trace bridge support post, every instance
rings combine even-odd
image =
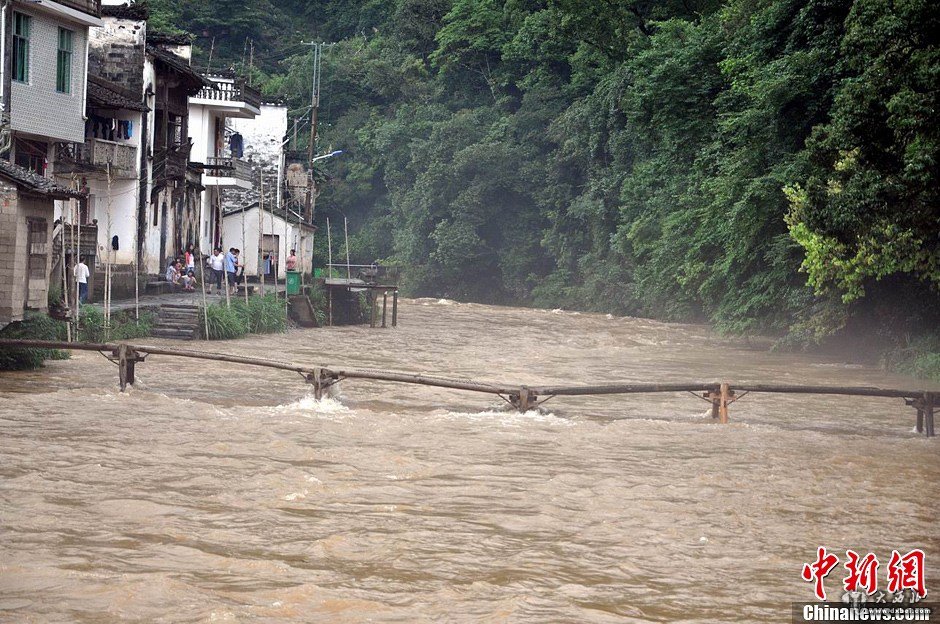
[[[720,424],[727,424],[729,420],[729,415],[728,406],[731,401],[733,393],[728,383],[721,383],[719,390],[718,419]]]
[[[915,429],[916,433],[924,433],[924,410],[919,407],[916,410],[916,422]]]
[[[521,413],[524,413],[536,407],[538,395],[526,386],[522,386],[519,391],[519,393],[510,395],[510,402],[515,409]]]
[[[925,396],[924,415],[924,430],[926,437],[935,437],[934,416],[934,410],[935,406],[934,401],[934,395],[929,394]]]
[[[314,386],[314,394],[316,400],[321,400],[330,387],[338,381],[322,368],[316,368],[312,373],[308,373],[305,377],[306,381]]]
[[[709,390],[703,394],[703,397],[711,402],[711,417],[716,420],[719,418],[720,402],[720,393],[715,390]]]
[[[134,349],[125,344],[121,344],[113,355],[117,357],[119,370],[119,383],[121,392],[125,392],[128,385],[133,385],[135,382],[135,366],[137,361],[142,361],[143,359]]]
[[[387,312],[388,296],[388,292],[384,290],[383,295],[382,318],[382,328],[387,328]]]
[[[397,327],[398,303],[398,290],[393,291],[392,316],[392,327]]]
[[[371,305],[370,308],[370,328],[375,328],[377,319],[377,294],[375,291],[369,290],[370,295],[369,296]]]

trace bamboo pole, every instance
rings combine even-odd
[[[257,255],[259,280],[260,284],[260,293],[262,297],[265,295],[265,283],[263,241],[263,225],[264,203],[264,175],[263,170],[259,165],[259,177],[260,191],[259,196],[258,231],[258,251]]]
[[[290,220],[289,219],[289,213],[285,208],[284,213],[284,238],[283,242],[284,246],[284,251],[283,256],[279,256],[279,259],[284,258],[283,266],[285,267],[285,292],[284,296],[285,316],[285,323],[289,316],[289,299],[287,289],[287,277],[286,260],[288,253]],[[279,269],[282,263],[279,261],[278,265]],[[278,207],[283,209],[283,205]]]
[[[81,218],[80,205],[76,204],[76,214],[77,235],[74,242],[76,246],[77,251],[74,259],[81,261],[81,243],[80,239],[81,235]],[[80,330],[80,312],[81,305],[79,293],[79,287],[76,279],[75,289],[76,293],[75,324],[75,334],[77,340]],[[87,277],[86,280],[86,290],[87,288]]]
[[[110,339],[111,325],[111,264],[113,249],[111,241],[113,221],[112,216],[113,188],[113,182],[110,162],[108,162],[106,167],[107,185],[107,193],[106,216],[107,225],[106,238],[106,260],[104,301],[105,317],[106,339]]]
[[[134,248],[134,258],[133,263],[135,295],[135,322],[138,326],[140,321],[139,288],[139,279],[140,265],[139,261],[141,257],[139,236],[140,230],[140,211],[139,206],[135,205]],[[135,191],[135,198],[139,198],[141,189],[141,178],[144,174],[143,169],[137,177],[137,183]],[[143,137],[139,141],[138,150],[143,149]]]
[[[202,259],[202,236],[204,216],[204,203],[200,195],[198,217],[197,250],[199,257],[199,279],[201,286],[204,329],[205,339],[209,341],[208,312],[208,307],[206,289],[206,262],[208,258]],[[213,245],[210,243],[209,255],[210,258],[214,251]]]
[[[274,288],[275,300],[278,296],[278,272],[280,264],[279,245],[275,243],[274,248],[275,259],[272,259],[272,264],[274,283]],[[270,228],[272,240],[276,240],[275,231],[274,206],[272,203],[270,213]]]
[[[347,266],[347,281],[351,280],[350,255],[348,235],[348,222],[347,218],[344,213],[344,225],[345,243]]]
[[[60,227],[60,271],[62,286],[62,300],[67,308],[70,304],[70,299],[68,284],[68,269],[66,259],[65,222],[65,208],[63,205]],[[72,325],[70,321],[66,325],[67,341],[72,342]],[[71,207],[72,203],[75,199],[69,199],[67,204]]]
[[[326,220],[328,244],[328,272],[327,279],[332,278],[332,259],[331,236],[331,231],[329,218],[327,216]],[[332,288],[327,287],[328,293],[329,321],[329,326],[333,327]]]
[[[247,273],[244,258],[247,254],[247,250],[245,249],[245,256],[242,256],[240,251],[239,258],[239,266],[241,269],[243,281],[243,287],[246,306],[248,303],[248,296]],[[241,243],[243,248],[246,248],[246,221],[247,215],[244,210],[241,214],[242,239]]]

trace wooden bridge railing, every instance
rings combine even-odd
[[[734,384],[713,382],[649,383],[619,383],[572,386],[531,386],[461,380],[409,372],[310,365],[298,365],[260,358],[122,343],[73,343],[54,341],[0,339],[0,349],[53,349],[95,351],[103,353],[118,365],[121,392],[134,383],[136,362],[143,362],[148,355],[163,355],[217,361],[262,367],[298,373],[313,386],[316,399],[322,398],[327,389],[342,379],[362,379],[412,384],[483,393],[500,396],[520,412],[525,412],[556,396],[573,396],[650,393],[703,392],[702,397],[711,403],[713,417],[721,423],[728,423],[728,406],[749,393],[819,394],[895,398],[901,398],[916,411],[916,430],[931,438],[935,435],[934,420],[935,407],[940,406],[940,392],[933,391],[855,386],[790,385],[778,384]]]

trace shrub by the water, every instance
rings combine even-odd
[[[317,324],[322,327],[326,325],[328,316],[328,299],[324,287],[318,282],[310,286],[307,293],[310,301],[313,306]]]
[[[110,332],[108,331],[104,314],[100,309],[90,306],[82,307],[79,327],[78,340],[82,342],[91,342],[95,343],[116,340],[125,340],[142,337],[149,336],[153,323],[154,317],[153,313],[146,311],[141,312],[139,322],[135,321],[132,311],[120,311],[112,313]]]
[[[63,341],[67,338],[66,327],[65,323],[40,313],[29,313],[22,322],[15,322],[0,330],[0,338],[7,339],[18,339]],[[1,349],[0,354],[0,370],[25,370],[39,368],[46,359],[68,359],[68,353],[60,350],[46,349],[21,349],[11,350]]]
[[[208,306],[206,313],[209,340],[221,340],[241,337],[250,333],[280,333],[286,331],[287,325],[284,302],[271,295],[260,297],[250,297],[247,304],[241,299],[232,299],[229,305],[222,302]]]
[[[276,298],[272,294],[261,297],[250,297],[245,312],[249,333],[282,333],[286,331],[287,327],[286,311],[284,301]]]

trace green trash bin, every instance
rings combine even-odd
[[[286,271],[286,291],[288,295],[296,295],[300,294],[300,273],[296,271]]]

